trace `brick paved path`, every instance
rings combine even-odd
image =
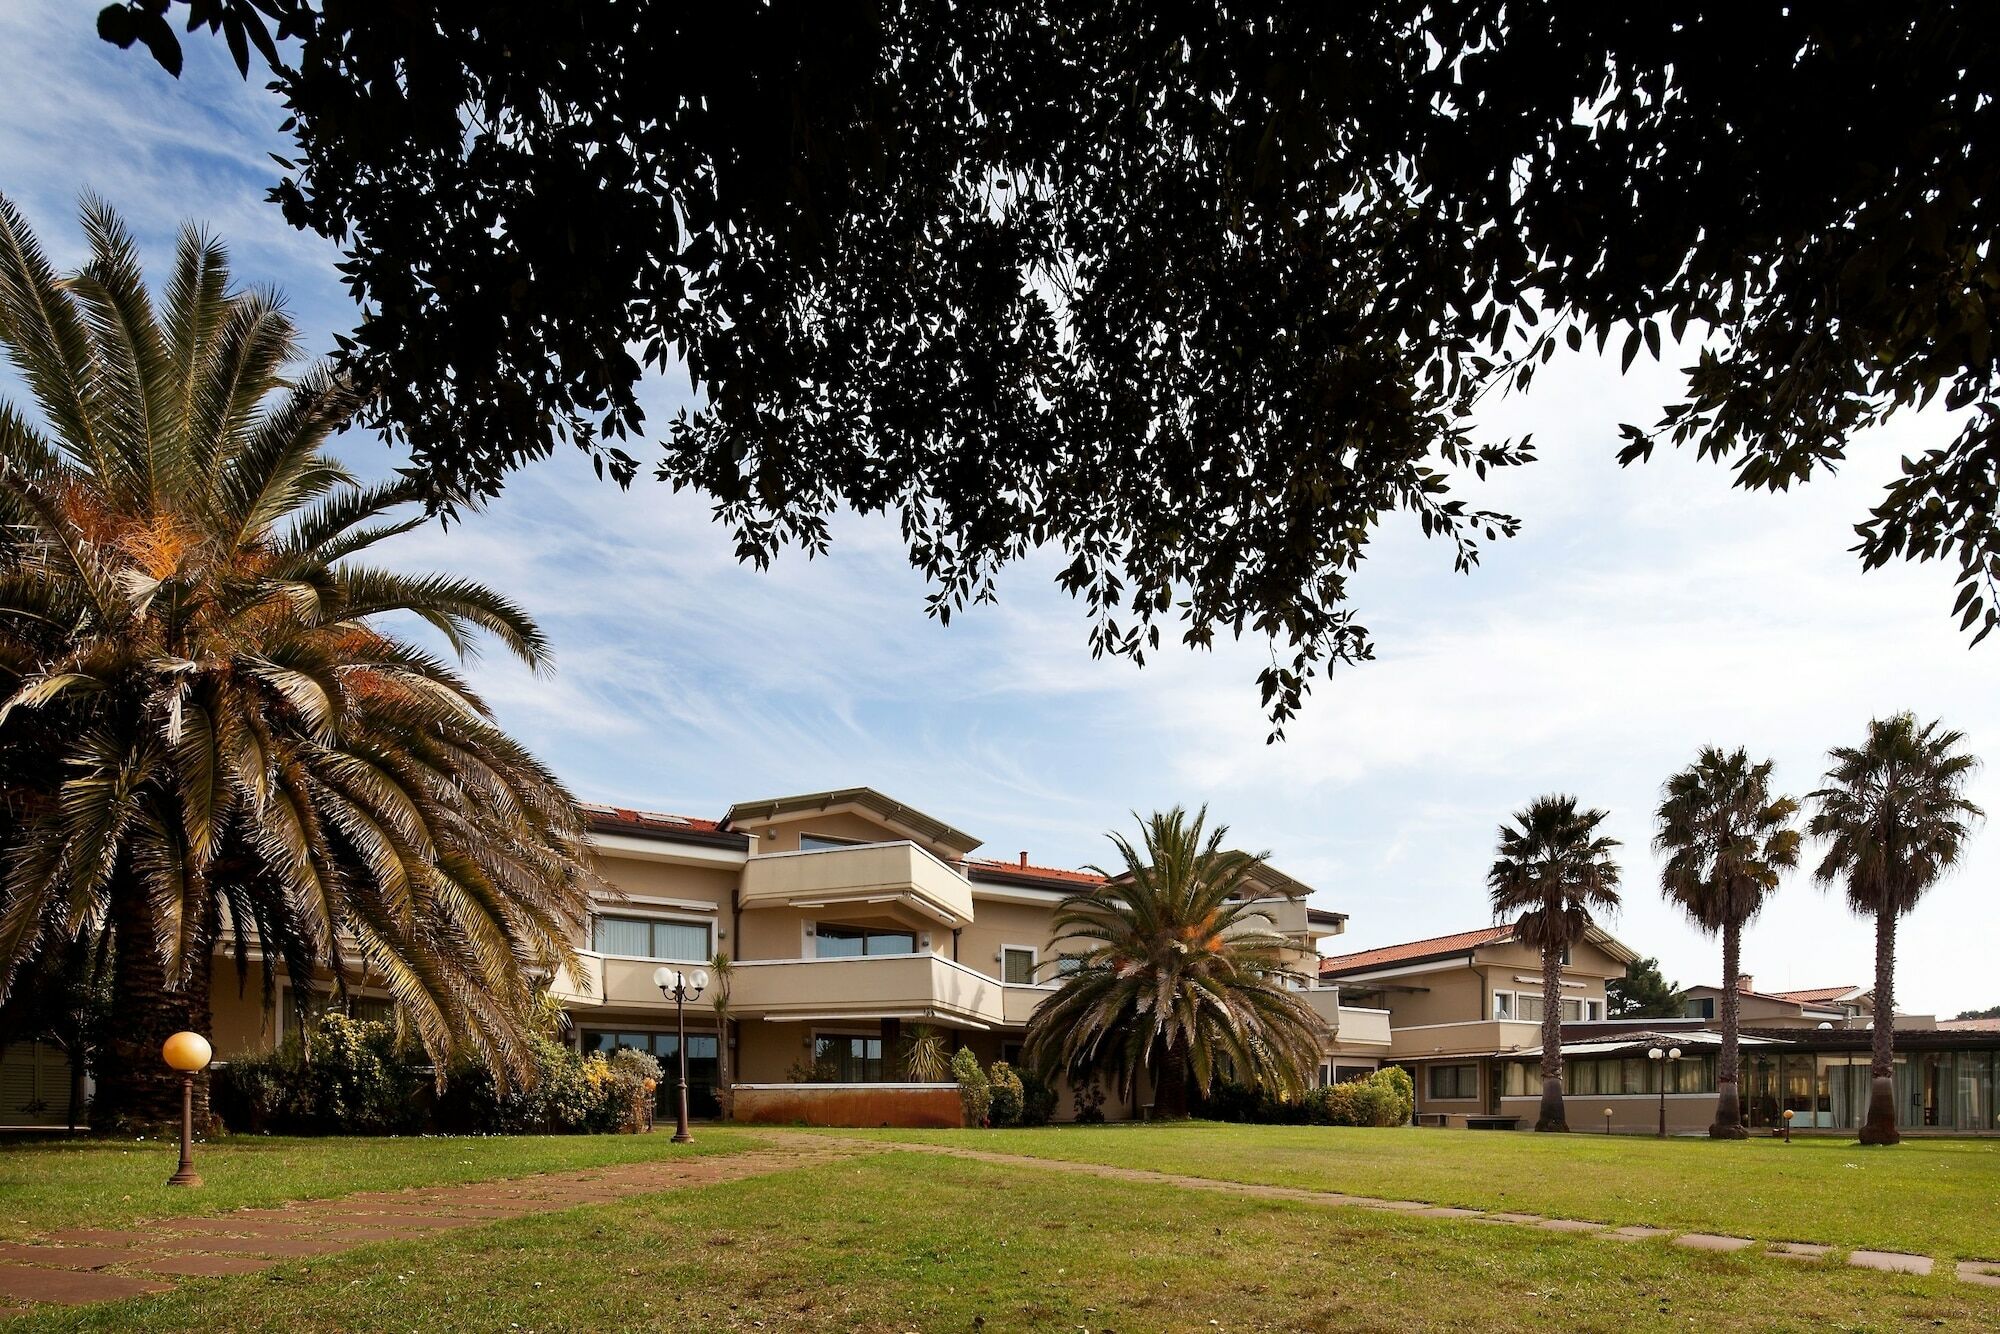
[[[0,1319],[22,1314],[38,1303],[82,1304],[169,1290],[173,1277],[249,1274],[289,1259],[335,1253],[377,1241],[415,1238],[440,1230],[480,1226],[493,1221],[788,1170],[850,1155],[844,1144],[798,1140],[751,1151],[408,1190],[368,1192],[212,1216],[161,1219],[130,1229],[69,1229],[30,1242],[0,1244]]]

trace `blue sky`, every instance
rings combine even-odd
[[[1714,981],[1718,951],[1660,902],[1648,820],[1662,779],[1712,741],[1775,757],[1786,791],[1814,787],[1827,746],[1858,740],[1869,716],[1907,707],[1945,718],[2000,763],[2000,701],[1992,687],[2000,644],[1970,651],[1952,627],[1950,570],[1924,565],[1863,574],[1845,548],[1900,456],[1949,437],[1945,415],[1911,416],[1856,442],[1844,472],[1783,498],[1731,491],[1726,471],[1677,456],[1627,471],[1614,464],[1616,424],[1652,420],[1675,386],[1670,373],[1579,356],[1546,369],[1531,396],[1490,402],[1481,425],[1495,435],[1534,430],[1543,460],[1467,493],[1523,517],[1527,528],[1468,578],[1451,572],[1448,553],[1400,520],[1379,540],[1353,590],[1381,657],[1323,682],[1285,743],[1268,747],[1254,684],[1264,645],[1162,654],[1142,670],[1089,658],[1082,612],[1051,585],[1055,560],[1030,559],[1002,581],[1001,600],[942,627],[928,619],[892,523],[843,521],[830,559],[785,558],[767,574],[741,568],[702,504],[644,479],[622,493],[570,456],[526,470],[486,515],[404,539],[396,561],[483,576],[524,601],[551,633],[559,670],[537,680],[490,656],[472,670],[503,719],[589,799],[715,816],[734,800],[853,784],[876,786],[984,838],[992,854],[1068,866],[1109,857],[1103,834],[1134,809],[1205,802],[1250,847],[1319,889],[1316,902],[1348,912],[1356,949],[1485,924],[1483,881],[1498,821],[1540,792],[1565,789],[1607,809],[1624,847],[1627,905],[1610,929],[1683,982]],[[258,84],[240,81],[217,41],[192,39],[182,81],[94,38],[95,1],[15,0],[0,9],[0,188],[24,210],[61,263],[78,258],[77,195],[95,189],[124,213],[159,266],[181,220],[199,220],[229,241],[240,279],[281,288],[315,349],[354,322],[325,244],[291,231],[266,203],[282,112]],[[1899,1009],[1945,1012],[2000,1003],[2000,830],[1986,830],[1963,871],[1936,889],[1904,926]],[[1763,990],[1871,980],[1871,930],[1799,873],[1748,932],[1744,963]],[[394,462],[374,438],[353,437],[346,456],[371,473]],[[2000,812],[2000,771],[1986,771],[1974,798]],[[648,404],[663,423],[679,391],[661,382]]]

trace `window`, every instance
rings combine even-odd
[[[1565,1062],[1564,1085],[1566,1094],[1583,1096],[1658,1095],[1663,1077],[1667,1093],[1712,1095],[1716,1090],[1713,1055],[1685,1055],[1676,1062],[1655,1062],[1646,1057],[1572,1059]],[[1538,1061],[1509,1061],[1502,1070],[1503,1097],[1537,1096],[1541,1090]]]
[[[1037,961],[1037,952],[1033,947],[1013,946],[1002,946],[1001,951],[1002,981],[1009,984],[1031,984],[1036,981]]]
[[[1540,1022],[1544,1015],[1544,1004],[1542,996],[1520,993],[1516,997],[1517,1018],[1531,1022]],[[1583,1002],[1575,998],[1565,998],[1561,1003],[1561,1019],[1566,1022],[1578,1022],[1584,1017]]]
[[[1715,1019],[1715,999],[1711,997],[1690,998],[1684,1004],[1684,1013],[1686,1017],[1705,1019]]]
[[[1428,1075],[1428,1096],[1433,1100],[1475,1100],[1478,1096],[1478,1068],[1476,1064],[1431,1065]]]
[[[836,1082],[851,1083],[881,1082],[884,1078],[882,1038],[844,1035],[815,1035],[815,1063],[824,1063],[832,1067]]]
[[[800,851],[828,850],[863,845],[863,841],[859,840],[806,833],[800,835]]]
[[[1583,1017],[1585,1021],[1594,1022],[1603,1020],[1605,1016],[1605,1002],[1600,1000],[1584,1000],[1583,1005]]]
[[[713,956],[709,922],[599,915],[595,921],[593,947],[598,953],[626,957],[704,962]]]
[[[671,1106],[678,1074],[678,1034],[671,1032],[643,1031],[607,1031],[585,1029],[582,1034],[582,1051],[610,1055],[623,1047],[652,1054],[661,1062],[663,1077],[656,1091],[656,1106],[664,1110]],[[697,1115],[714,1115],[720,1108],[715,1092],[719,1077],[718,1040],[715,1034],[690,1033],[688,1037],[688,1078],[691,1110]]]
[[[1059,955],[1055,962],[1055,975],[1059,978],[1067,978],[1073,976],[1082,970],[1085,961],[1079,956],[1071,955]]]
[[[912,931],[823,923],[814,923],[815,957],[825,959],[885,955],[908,955],[916,952],[916,937]]]
[[[1493,1011],[1492,1017],[1496,1020],[1512,1020],[1515,1016],[1515,997],[1513,993],[1505,992],[1494,992],[1492,1005]]]

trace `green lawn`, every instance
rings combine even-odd
[[[358,1191],[476,1181],[686,1154],[734,1151],[751,1142],[741,1132],[703,1128],[692,1146],[673,1146],[666,1131],[644,1136],[436,1137],[316,1139],[238,1136],[196,1147],[196,1165],[206,1184],[194,1190],[164,1186],[179,1160],[177,1145],[151,1141],[52,1140],[0,1143],[0,1240],[16,1240],[67,1227],[120,1227],[143,1220],[342,1195]]]
[[[1176,1126],[1136,1125],[992,1131],[855,1131],[842,1133],[916,1140],[1233,1180],[1424,1200],[1432,1203],[1864,1248],[1910,1251],[1944,1257],[2000,1260],[2000,1140],[1908,1140],[1892,1149],[1861,1149],[1848,1140],[1819,1139],[1735,1141],[1400,1129],[1240,1126],[1196,1122]]]
[[[20,1329],[185,1330],[507,1329],[1220,1330],[1762,1330],[1923,1326],[1992,1327],[2000,1320],[2000,1293],[1940,1277],[1921,1279],[1635,1243],[1251,1199],[908,1154],[885,1154],[363,1249],[238,1279],[190,1281],[170,1295],[33,1316]]]

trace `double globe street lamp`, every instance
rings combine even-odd
[[[687,1050],[684,1006],[688,1000],[698,1000],[709,981],[707,971],[700,969],[687,973],[665,966],[655,969],[653,980],[664,998],[675,1002],[678,1036],[677,1129],[671,1141],[675,1143],[690,1143],[687,1084]]]

